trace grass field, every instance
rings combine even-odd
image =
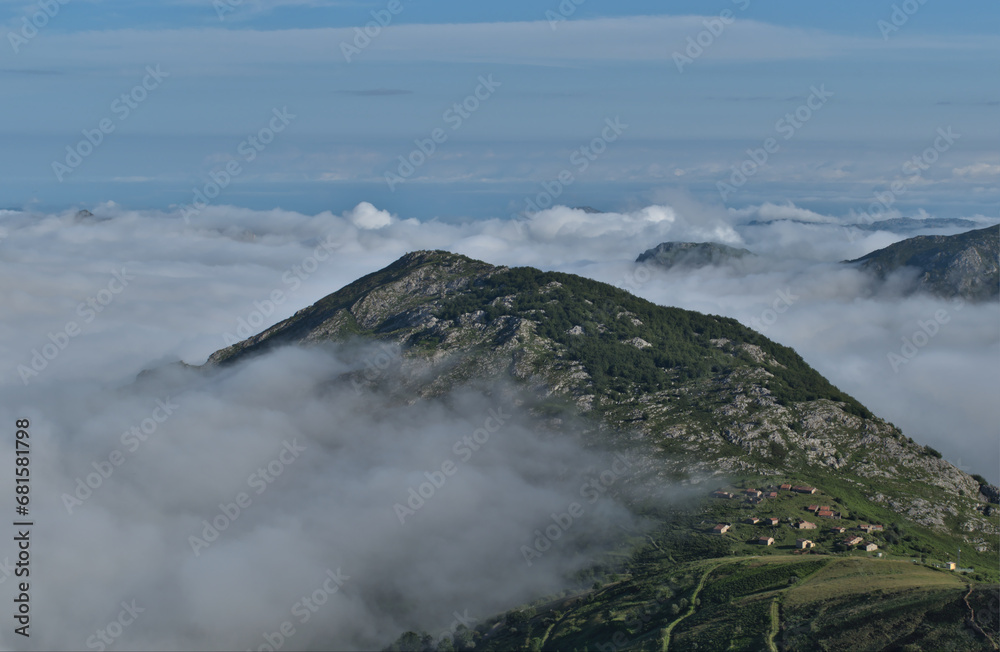
[[[530,611],[510,612],[477,626],[475,650],[644,650],[659,652],[667,650],[852,650],[944,650],[967,651],[990,650],[998,638],[997,585],[970,586],[959,575],[904,561],[819,555],[779,555],[738,556],[674,563],[664,558],[646,560],[644,568],[633,568],[615,582],[574,595],[536,604]],[[962,600],[969,594],[982,634],[965,624],[971,606]]]

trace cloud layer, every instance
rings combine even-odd
[[[559,585],[559,574],[582,564],[592,532],[636,522],[615,501],[599,501],[563,540],[565,565],[526,567],[520,547],[576,499],[587,474],[609,469],[615,460],[566,437],[548,437],[509,390],[462,392],[445,400],[406,407],[392,393],[361,397],[339,375],[385,353],[339,349],[318,355],[285,349],[190,387],[192,373],[175,370],[133,383],[136,373],[177,360],[198,364],[235,337],[260,330],[411,250],[443,248],[502,265],[526,265],[575,273],[608,282],[661,304],[732,316],[799,351],[811,365],[916,440],[934,446],[962,467],[997,480],[997,403],[1000,305],[974,305],[907,294],[905,274],[881,286],[840,262],[902,239],[892,232],[855,232],[824,216],[789,205],[730,212],[678,197],[631,212],[595,214],[558,206],[517,222],[504,219],[453,222],[409,220],[364,203],[337,216],[210,206],[186,223],[178,213],[124,210],[111,203],[92,207],[93,215],[0,212],[0,293],[7,311],[0,327],[0,384],[6,397],[0,419],[31,418],[35,457],[39,585],[53,588],[37,604],[39,622],[62,623],[39,631],[39,647],[81,647],[132,599],[147,610],[122,635],[121,647],[256,648],[287,619],[296,627],[295,648],[332,641],[369,648],[422,621],[447,629],[457,611],[483,617]],[[740,265],[666,272],[632,262],[644,250],[667,240],[714,241],[749,248],[759,256]],[[450,458],[459,470],[401,525],[394,507]],[[493,409],[512,415],[479,452],[463,463],[453,446],[485,425]],[[80,506],[66,500],[90,474],[101,473],[116,449],[124,460]],[[203,523],[222,515],[243,491],[252,504],[212,543]],[[298,624],[292,610],[302,598],[322,589],[331,594],[314,621]],[[932,320],[939,326],[904,364],[889,359]],[[339,585],[325,573],[339,570],[350,579]],[[211,544],[193,554],[191,535]],[[283,469],[268,483],[258,469]]]

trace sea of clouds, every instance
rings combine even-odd
[[[0,423],[31,420],[35,630],[29,646],[36,649],[100,649],[100,631],[118,633],[111,644],[123,648],[255,649],[286,637],[285,648],[381,646],[417,623],[446,630],[463,614],[479,619],[561,586],[566,574],[585,566],[598,546],[593,533],[640,524],[615,497],[589,503],[579,490],[588,477],[610,470],[616,459],[568,437],[546,435],[515,390],[471,389],[411,406],[377,392],[357,393],[341,376],[384,353],[379,350],[277,351],[206,378],[178,367],[135,381],[137,374],[180,360],[195,365],[234,340],[259,331],[413,249],[445,249],[497,264],[565,271],[608,282],[655,302],[734,318],[795,349],[823,375],[919,442],[932,445],[962,468],[998,480],[1000,304],[968,304],[911,293],[906,272],[881,284],[839,261],[856,258],[906,236],[845,228],[838,220],[786,204],[727,212],[678,195],[668,203],[623,213],[591,213],[559,206],[517,220],[421,221],[387,213],[366,202],[342,213],[305,214],[210,206],[186,220],[177,212],[125,210],[111,203],[90,207],[92,214],[0,211],[0,392]],[[713,241],[749,249],[759,256],[719,267],[665,270],[633,263],[637,255],[663,241]],[[586,511],[552,543],[560,552],[528,565],[523,549],[576,500]],[[450,459],[455,470],[412,515],[395,508]],[[478,431],[489,439],[476,450],[455,445]],[[5,627],[0,639],[6,648],[27,647]],[[4,595],[13,592],[15,578],[4,570],[0,575]],[[232,522],[214,539],[206,524]],[[314,611],[301,600],[314,594],[324,601]],[[0,464],[13,469],[13,450],[5,450]],[[286,620],[295,632],[281,635]]]

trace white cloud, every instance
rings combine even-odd
[[[762,221],[787,220],[796,220],[805,222],[826,223],[835,223],[839,222],[834,218],[820,214],[810,210],[798,207],[789,202],[785,204],[776,204],[767,202],[758,206],[752,206],[739,209],[729,209],[730,214],[738,218],[747,218]]]
[[[392,215],[386,211],[377,209],[370,203],[366,202],[362,202],[347,214],[348,219],[357,227],[363,229],[378,229],[387,226],[392,222]]]
[[[1000,164],[993,164],[982,162],[966,166],[952,169],[953,176],[981,178],[1000,176]]]

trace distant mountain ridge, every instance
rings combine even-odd
[[[835,221],[813,221],[790,218],[783,218],[771,220],[752,220],[743,224],[747,226],[760,226],[778,222],[784,222],[807,225],[818,225],[839,226],[867,231],[884,231],[902,233],[910,233],[922,230],[931,229],[961,228],[970,229],[981,226],[980,222],[962,218],[926,218],[922,219],[903,217],[846,224]]]
[[[907,239],[848,262],[883,279],[893,272],[906,268],[913,268],[918,271],[917,289],[948,298],[960,297],[972,301],[994,300],[1000,297],[1000,225],[950,236],[918,236]]]
[[[921,219],[905,218],[892,218],[869,222],[863,222],[847,225],[853,228],[868,231],[875,231],[910,232],[925,229],[954,228],[962,228],[973,229],[981,225],[977,222],[962,218],[929,218]]]
[[[744,248],[736,248],[725,244],[710,242],[679,242],[674,241],[662,243],[640,254],[636,259],[636,263],[652,263],[665,268],[680,267],[689,267],[694,268],[722,264],[747,257],[752,257],[756,255]]]

